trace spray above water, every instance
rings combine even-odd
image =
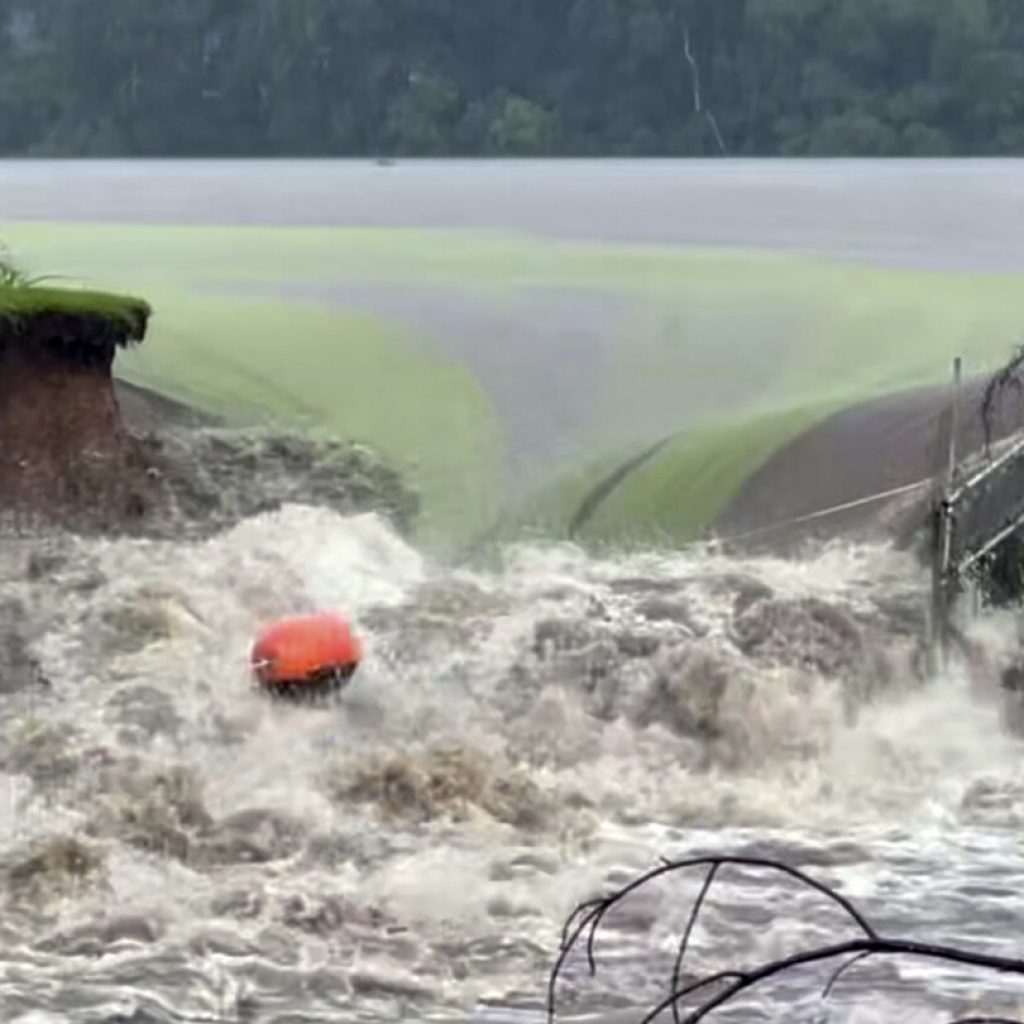
[[[38,626],[26,649],[36,675],[2,702],[0,881],[6,948],[23,952],[0,968],[0,1008],[5,1018],[80,1004],[85,1020],[113,1020],[129,976],[142,977],[138,1019],[175,1020],[188,1013],[226,1019],[377,1019],[431,1007],[438,1013],[541,987],[562,915],[619,864],[647,862],[660,843],[692,842],[708,828],[779,835],[881,836],[953,822],[980,827],[1016,823],[1024,805],[1019,743],[1002,725],[997,679],[1016,642],[1011,620],[991,615],[971,628],[984,659],[928,680],[921,653],[924,577],[912,558],[885,549],[834,546],[803,562],[651,553],[595,560],[572,546],[509,547],[502,568],[489,572],[433,565],[376,518],[290,505],[201,542],[64,538],[5,544],[0,600]],[[269,701],[251,686],[247,651],[259,626],[278,616],[322,609],[344,612],[365,640],[365,660],[337,706],[295,707]]]

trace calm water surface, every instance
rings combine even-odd
[[[884,263],[998,270],[1024,267],[1024,160],[596,161],[399,161],[387,167],[368,161],[281,161],[0,161],[0,221],[24,219],[178,223],[282,224],[501,229],[567,238],[670,244],[792,248]]]

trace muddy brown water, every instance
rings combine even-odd
[[[41,677],[0,698],[0,1013],[8,1022],[335,1021],[538,1022],[561,923],[574,904],[670,856],[717,852],[777,855],[843,890],[882,931],[1013,954],[1024,919],[1019,829],[1024,816],[1024,745],[1009,727],[997,677],[1019,647],[1013,617],[988,615],[967,625],[980,653],[937,679],[921,676],[922,573],[911,558],[880,548],[834,548],[802,561],[652,553],[595,560],[570,547],[510,547],[503,568],[477,572],[431,564],[377,519],[291,505],[199,542],[56,539],[4,543],[0,597],[30,613],[29,641]],[[676,939],[700,879],[686,876],[641,894],[610,919],[598,945],[601,968],[593,980],[575,956],[559,994],[564,1019],[626,1022],[663,993]],[[368,658],[340,704],[328,710],[267,703],[248,685],[246,647],[262,621],[300,608],[344,608],[367,639]],[[774,879],[736,871],[723,879],[694,938],[692,970],[711,971],[764,959],[848,933],[830,906]],[[1022,994],[1015,982],[914,962],[880,962],[850,973],[830,1000],[830,1021],[938,1021],[975,1006],[1003,1009]],[[723,1020],[821,1021],[823,972],[810,969],[758,989]]]
[[[876,546],[833,546],[799,560],[661,551],[592,558],[570,546],[509,546],[495,569],[435,565],[375,518],[291,505],[202,540],[7,541],[0,549],[0,599],[21,611],[40,675],[0,698],[0,1017],[13,1023],[422,1021],[533,1024],[539,1020],[562,919],[574,904],[669,856],[709,850],[776,854],[841,888],[881,930],[1019,956],[1024,884],[1024,744],[1010,727],[998,673],[1020,648],[1016,617],[987,613],[966,623],[976,656],[933,679],[920,674],[924,576],[911,557]],[[0,165],[0,215],[187,220],[257,219],[274,210],[314,222],[525,222],[554,231],[745,244],[808,244],[886,260],[1014,265],[1022,250],[1009,216],[1023,186],[1015,164],[625,165],[268,165],[252,167],[249,191],[237,189],[238,165]],[[812,968],[760,989],[718,1020],[936,1024],[973,1011],[1006,1014],[1024,1004],[1022,984],[915,961],[880,961],[850,972],[823,1008],[823,973]],[[608,924],[594,980],[574,958],[560,996],[565,1020],[626,1024],[661,994],[696,878],[640,896]],[[248,685],[247,643],[266,618],[306,607],[345,609],[367,637],[368,659],[341,704],[328,711],[267,705]],[[760,961],[843,932],[830,908],[762,876],[734,873],[711,900],[694,940],[692,968],[707,971]],[[584,203],[611,190],[620,199],[583,218]],[[303,203],[267,204],[284,182]],[[420,193],[395,202],[415,170]]]

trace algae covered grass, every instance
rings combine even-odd
[[[594,510],[577,534],[589,541],[631,541],[645,544],[653,540],[672,546],[696,540],[745,481],[776,450],[816,422],[833,407],[814,404],[678,434],[628,476]]]
[[[420,539],[443,547],[447,537],[477,528],[491,515],[492,470],[500,461],[497,432],[492,412],[474,377],[466,368],[430,357],[384,323],[361,313],[346,314],[312,304],[220,296],[154,285],[150,291],[162,314],[146,347],[126,355],[119,363],[120,374],[130,381],[226,417],[232,422],[294,427],[315,436],[327,436],[364,443],[394,462],[423,497]]]
[[[426,514],[436,533],[460,540],[489,526],[504,505],[503,526],[567,537],[580,501],[611,471],[665,437],[672,440],[618,483],[580,527],[579,539],[680,541],[698,536],[743,482],[781,445],[835,409],[895,390],[944,381],[957,354],[971,373],[1000,365],[1019,334],[1020,275],[877,268],[775,253],[550,240],[483,231],[32,224],[0,227],[35,264],[86,275],[103,286],[128,287],[151,297],[161,312],[148,345],[119,363],[126,378],[217,411],[289,420],[375,446],[407,467],[423,493]],[[616,296],[632,311],[609,342],[610,356],[594,345],[597,376],[590,419],[564,447],[585,454],[570,466],[551,464],[529,481],[536,494],[514,493],[515,515],[508,514],[509,496],[498,491],[508,428],[467,362],[431,341],[431,332],[459,325],[400,324],[358,296],[361,282],[395,290],[440,289],[490,304],[499,314],[511,298],[531,293]],[[537,376],[581,379],[579,364],[560,358],[556,337],[548,357],[530,364]],[[334,285],[347,288],[342,304],[307,298]]]

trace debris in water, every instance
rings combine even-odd
[[[77,893],[85,886],[105,881],[104,860],[97,850],[73,837],[58,837],[32,845],[29,849],[16,854],[0,867],[0,888],[13,902],[28,902],[40,904]]]
[[[554,809],[552,803],[528,776],[518,771],[499,771],[493,763],[478,751],[462,747],[443,746],[416,753],[371,759],[354,770],[337,775],[328,782],[335,799],[373,802],[389,816],[423,822],[446,816],[461,821],[473,810],[482,811],[497,821],[529,831],[544,827]]]

